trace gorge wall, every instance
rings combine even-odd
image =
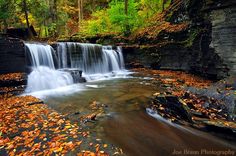
[[[107,44],[113,44],[122,43],[124,55],[127,67],[142,67],[142,66],[159,69],[182,70],[197,74],[214,79],[220,79],[236,73],[236,0],[173,0],[173,4],[162,14],[153,19],[153,24],[150,24],[150,27],[143,30],[126,39],[121,38],[117,38],[117,36],[107,36],[103,37],[99,36],[94,39],[89,39],[85,42]],[[0,37],[0,73],[24,72],[28,72],[27,60],[24,44],[21,40],[12,38]]]
[[[2,36],[1,38],[0,36],[0,74],[12,73],[19,72],[26,72],[27,68],[26,67],[26,60],[24,44],[21,40],[13,38],[10,38]]]
[[[131,67],[135,64],[139,66],[144,66],[159,69],[183,70],[202,75],[202,76],[214,79],[220,79],[236,73],[236,16],[236,2],[233,0],[220,1],[222,0],[213,1],[207,0],[194,0],[184,1],[176,0],[171,9],[172,15],[167,11],[164,24],[160,25],[160,28],[165,27],[166,23],[173,26],[172,27],[168,27],[155,36],[151,38],[145,36],[152,36],[147,32],[146,32],[140,36],[135,38],[135,42],[142,45],[138,47],[132,46],[126,46],[124,50],[126,61],[128,62],[127,66]],[[186,22],[187,27],[177,29]],[[174,31],[167,30],[169,29],[174,29]],[[153,31],[155,31],[155,27],[153,27]]]
[[[210,47],[214,48],[216,53],[223,59],[229,68],[231,72],[235,74],[236,72],[236,1],[231,1],[231,3],[225,3],[227,4],[221,3],[223,4],[219,3],[212,11],[211,7],[209,8],[208,8],[207,12],[209,12],[210,19],[212,23],[212,41],[210,45]]]

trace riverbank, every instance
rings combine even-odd
[[[0,139],[0,151],[1,155],[49,155],[53,154],[92,155],[99,155],[104,156],[109,154],[104,151],[108,148],[106,144],[101,144],[100,140],[93,140],[93,142],[88,142],[91,133],[87,131],[83,131],[77,123],[74,123],[69,120],[63,115],[49,108],[48,106],[38,99],[31,96],[25,96],[23,97],[13,97],[6,99],[1,99],[0,102],[1,107],[0,114],[1,121],[0,130],[1,134]],[[114,150],[115,149],[110,149],[109,151]]]
[[[234,141],[235,139],[236,126],[235,119],[235,95],[236,91],[234,78],[229,78],[216,82],[211,81],[206,79],[179,71],[169,71],[153,70],[141,68],[133,70],[140,73],[144,73],[152,75],[154,83],[160,81],[162,86],[167,90],[164,92],[158,92],[153,94],[152,101],[147,108],[150,108],[156,113],[166,119],[178,124],[190,126],[200,130],[212,133],[217,136],[222,137],[228,140]]]
[[[41,100],[31,96],[26,96],[18,97],[8,93],[1,97],[0,104],[0,117],[1,121],[0,130],[1,134],[0,141],[0,154],[16,155],[25,154],[29,155],[52,154],[93,155],[122,155],[123,151],[111,144],[104,142],[99,138],[96,138],[97,134],[89,131],[86,127],[80,125],[82,122],[76,122],[70,118],[65,114],[59,112],[51,108]],[[217,83],[213,82],[200,77],[189,74],[179,71],[170,71],[152,70],[143,68],[133,69],[135,76],[151,78],[149,83],[155,86],[163,88],[163,92],[155,92],[151,98],[151,103],[147,102],[144,106],[151,109],[166,119],[178,124],[188,126],[208,132],[213,132],[226,139],[234,143],[235,120],[228,115],[228,111],[220,101],[193,92],[193,87],[197,90],[208,90]],[[1,75],[1,77],[7,80],[14,79],[16,74]],[[95,101],[91,106],[91,113],[86,114],[94,114],[94,111],[101,108],[94,108],[94,104],[98,107],[99,103]],[[230,84],[225,83],[227,87],[224,91],[235,93],[235,88],[231,88]],[[94,123],[98,118],[96,116],[90,116],[95,118]],[[79,114],[84,114],[80,110]],[[13,90],[18,87],[12,87]],[[137,119],[133,119],[128,122],[130,122]]]
[[[13,73],[11,74],[5,74],[0,76],[0,80],[3,81],[12,82],[11,87],[1,87],[0,110],[0,155],[47,155],[58,154],[62,155],[66,154],[79,155],[95,155],[104,156],[108,155],[108,152],[115,155],[120,153],[119,149],[108,145],[104,143],[98,137],[96,140],[90,136],[90,132],[82,129],[82,127],[77,123],[71,121],[65,116],[48,107],[44,102],[37,98],[30,96],[15,96],[23,93],[25,87],[21,85],[13,87],[15,81],[22,81],[22,73]]]

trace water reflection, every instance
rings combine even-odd
[[[166,155],[164,156],[173,155],[175,150],[182,151],[182,156],[184,152],[188,152],[185,150],[194,151],[200,151],[205,149],[209,151],[211,150],[220,151],[224,151],[230,149],[235,151],[235,146],[230,145],[208,134],[191,129],[188,131],[180,129],[167,124],[164,122],[159,121],[151,117],[146,115],[145,111],[133,111],[133,112],[121,114],[115,116],[103,122],[105,137],[106,138],[120,145],[127,154],[128,155],[140,156],[144,155],[151,156]],[[189,131],[192,131],[198,135],[191,133]]]
[[[60,112],[67,114],[73,114],[77,112],[83,114],[91,111],[89,104],[95,101],[97,101],[108,106],[105,111],[105,116],[94,123],[90,123],[88,129],[96,134],[96,136],[106,141],[121,147],[127,155],[141,156],[145,154],[146,156],[171,155],[178,153],[183,156],[183,152],[192,151],[210,150],[223,151],[230,149],[235,151],[236,147],[235,144],[230,144],[223,141],[210,135],[187,127],[183,128],[175,125],[169,124],[161,119],[156,119],[148,115],[146,112],[145,106],[149,100],[150,95],[151,95],[157,91],[163,90],[163,88],[155,87],[159,85],[152,85],[151,79],[131,78],[133,79],[119,79],[87,83],[87,89],[81,92],[76,93],[72,95],[61,97],[48,98],[47,103],[53,108]],[[71,119],[78,122],[78,116],[71,115]]]

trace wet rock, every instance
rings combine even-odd
[[[91,114],[85,118],[92,120],[96,120],[96,118],[97,114],[93,113],[94,114]]]
[[[154,102],[154,107],[155,107],[161,111],[161,113],[162,113],[168,116],[173,116],[177,118],[179,118],[185,120],[189,122],[192,122],[190,110],[186,104],[185,102],[184,102],[176,96],[170,95],[158,95],[160,96],[156,96],[153,102]]]
[[[209,132],[213,132],[215,135],[229,139],[233,140],[231,136],[235,138],[236,130],[236,126],[234,118],[233,120],[233,115],[229,115],[225,105],[221,103],[223,101],[212,98],[214,97],[209,97],[205,95],[196,95],[188,91],[182,94],[183,96],[178,97],[176,96],[158,93],[155,93],[154,96],[151,109],[155,111],[160,115],[165,118],[173,122],[181,124],[190,125],[195,128]]]
[[[235,122],[229,122],[218,120],[213,121],[209,120],[205,120],[207,121],[203,121],[203,122],[205,125],[206,130],[208,131],[212,131],[219,134],[226,134],[230,136],[232,137],[228,138],[229,139],[235,140],[236,138],[236,126]],[[224,137],[226,137],[225,135]]]
[[[81,113],[79,112],[75,112],[74,115],[79,115]]]
[[[211,105],[207,102],[206,102],[203,104],[203,108],[209,108],[209,105]]]
[[[75,84],[76,83],[82,83],[86,82],[86,80],[83,76],[82,78],[82,71],[77,69],[61,69],[59,70],[64,71],[70,73],[73,78]]]
[[[81,83],[83,83],[87,82],[85,78],[83,77],[81,77],[77,79],[76,82]]]
[[[97,101],[93,101],[89,106],[92,110],[103,110],[103,109],[108,107],[108,105],[104,104],[101,103]]]
[[[12,73],[21,72],[26,72],[26,62],[25,49],[23,41],[19,39],[6,37],[0,36],[0,74]]]
[[[27,78],[26,74],[22,74],[22,77],[20,79],[16,79],[12,78],[13,79],[9,79],[3,80],[5,79],[0,80],[0,87],[15,87],[25,85],[27,84]]]
[[[137,62],[130,62],[132,63],[128,63],[124,66],[127,66],[125,67],[129,69],[132,68],[130,69],[135,68],[143,68],[145,67],[141,64]]]
[[[83,123],[91,122],[95,122],[96,120],[97,113],[90,113],[92,114],[88,114],[80,117],[80,121]]]
[[[183,98],[190,98],[190,93],[189,92],[185,92]]]
[[[204,113],[197,111],[195,111],[191,110],[191,114],[196,117],[204,118],[208,118],[208,116]]]
[[[197,96],[200,97],[204,97],[204,104],[202,104],[203,108],[213,108],[218,110],[222,110],[222,113],[231,114],[229,115],[235,114],[236,98],[233,92],[232,91],[228,91],[222,88],[218,88],[217,86],[213,86],[206,89],[198,89],[191,87],[186,88],[187,90],[193,94],[199,95]],[[220,90],[221,92],[217,91]]]
[[[169,17],[163,22],[168,21],[172,25],[187,22],[192,23],[185,29],[181,29],[180,33],[177,31],[169,32],[164,30],[157,34],[155,33],[150,34],[141,32],[135,40],[134,45],[130,45],[124,48],[124,55],[126,62],[132,62],[139,61],[141,65],[155,69],[159,69],[182,70],[201,75],[208,78],[215,79],[221,79],[236,73],[236,47],[235,43],[236,39],[236,19],[236,4],[235,0],[221,1],[220,6],[218,1],[208,0],[201,1],[197,0],[191,0],[185,3],[185,9],[180,5],[179,1],[173,2],[174,8],[169,7],[166,17]],[[146,29],[148,33],[154,27],[150,27]],[[139,42],[140,47],[135,46]]]

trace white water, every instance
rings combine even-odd
[[[120,70],[124,69],[124,62],[121,48],[117,46],[117,50],[113,50],[111,46],[103,46],[96,44],[65,42],[66,43],[58,43],[58,54],[59,66],[62,68],[77,68],[81,70],[87,75],[100,73],[101,74],[112,72],[120,71]]]
[[[43,66],[39,66],[33,69],[33,70],[28,77],[26,92],[33,92],[43,90],[58,88],[73,84],[73,79],[70,73],[60,71],[48,68],[49,67]]]
[[[31,57],[32,69],[34,70],[29,74],[26,92],[30,93],[38,91],[53,89],[67,86],[74,84],[72,75],[68,72],[64,72],[63,69],[78,70],[83,70],[83,75],[87,81],[92,81],[109,79],[114,78],[124,78],[129,73],[124,70],[124,63],[122,51],[121,47],[117,47],[114,51],[111,46],[103,46],[95,44],[88,44],[80,43],[67,42],[63,43],[58,43],[57,52],[57,57],[52,47],[48,45],[27,43],[25,44]],[[56,70],[54,60],[58,61],[59,69],[60,70]]]
[[[61,71],[55,70],[54,61],[53,59],[54,51],[51,46],[47,45],[39,44],[33,44],[27,43],[25,44],[29,51],[31,57],[32,65],[32,71],[28,76],[28,78],[26,92],[33,92],[43,90],[52,89],[61,87],[73,84],[73,80],[72,76],[68,73]]]
[[[48,45],[38,44],[33,44],[27,43],[25,44],[29,51],[31,56],[31,62],[33,66],[34,67],[36,68],[40,66],[46,66],[50,68],[55,69],[53,58],[53,55],[54,51],[52,47]]]
[[[174,123],[164,118],[151,109],[150,108],[146,108],[146,113],[159,121],[160,121],[174,127],[187,132],[197,135],[201,135],[200,134],[190,130],[180,125]]]

